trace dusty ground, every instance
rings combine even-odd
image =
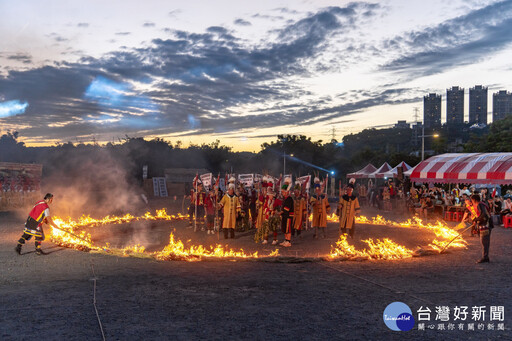
[[[441,255],[394,261],[277,263],[236,261],[180,262],[159,262],[145,259],[113,257],[60,248],[48,242],[43,242],[43,248],[52,253],[44,257],[35,256],[32,241],[25,247],[23,256],[15,255],[13,248],[21,232],[23,217],[0,212],[0,340],[101,340],[101,334],[93,303],[95,277],[97,307],[107,340],[234,340],[238,339],[275,340],[302,339],[306,340],[359,339],[379,340],[384,339],[458,340],[463,339],[512,339],[512,286],[512,229],[494,228],[491,243],[491,264],[474,264],[481,252],[477,238],[468,238],[470,248]],[[384,308],[393,301],[402,301],[410,306],[415,316],[418,308],[427,306],[434,312],[436,306],[505,306],[505,331],[487,330],[489,318],[486,314],[485,331],[460,331],[416,330],[405,332],[393,332],[386,327],[382,318]],[[222,239],[187,230],[184,223],[145,223],[99,228],[92,233],[96,242],[109,241],[118,246],[140,241],[154,251],[167,244],[169,232],[173,230],[181,238],[204,244],[225,243]],[[373,226],[358,226],[356,241],[364,238],[388,236],[411,247],[424,244],[433,236],[427,233]],[[334,226],[329,226],[328,239],[313,240],[311,231],[305,232],[303,238],[294,240],[293,247],[280,251],[284,256],[308,256],[325,255],[337,238]],[[254,244],[251,234],[240,234],[228,243],[232,248],[268,253],[275,248]],[[433,314],[431,323],[439,326]]]

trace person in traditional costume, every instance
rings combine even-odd
[[[228,185],[228,191],[223,197],[219,203],[219,207],[223,212],[223,224],[224,238],[228,240],[228,232],[230,238],[234,239],[235,236],[236,218],[240,211],[240,204],[238,198],[235,194],[235,186],[233,182]]]
[[[194,231],[195,231],[200,228],[201,228],[201,232],[205,230],[205,206],[204,208],[205,202],[206,194],[204,191],[202,182],[197,185],[197,192],[195,197],[196,213],[197,214],[195,218],[196,220],[196,225],[194,229]]]
[[[324,239],[326,236],[327,216],[330,211],[330,206],[328,200],[321,187],[319,179],[315,177],[315,181],[314,188],[315,193],[310,199],[310,204],[312,208],[313,216],[312,227],[315,229],[314,238],[318,238],[318,229],[322,229],[323,237]]]
[[[302,194],[302,188],[301,183],[297,181],[294,187],[294,211],[293,226],[293,230],[292,234],[298,236],[302,235],[301,234],[303,224],[306,220],[307,212],[307,204],[306,200]]]
[[[355,231],[355,217],[360,211],[360,207],[358,199],[353,193],[354,185],[350,182],[346,189],[346,193],[342,196],[340,198],[338,206],[339,217],[339,225],[340,233],[344,234],[348,233],[352,239]]]
[[[293,199],[290,195],[290,190],[292,185],[290,178],[286,178],[281,188],[281,193],[283,197],[281,207],[281,229],[285,237],[284,242],[280,243],[281,246],[286,247],[291,247],[291,239],[293,226],[294,210],[294,203]]]
[[[266,199],[264,205],[264,220],[261,233],[259,233],[263,235],[263,239],[262,244],[267,244],[269,235],[272,231],[273,236],[273,240],[272,245],[278,245],[277,233],[280,223],[280,217],[277,213],[279,206],[279,200],[275,198],[275,194],[273,190],[273,183],[271,179],[269,179],[267,190],[267,194]]]
[[[256,228],[259,229],[263,225],[264,219],[264,206],[266,198],[268,185],[266,176],[264,176],[261,183],[260,190],[257,197],[256,205],[257,211]]]
[[[205,199],[206,221],[207,230],[207,234],[214,234],[214,228],[215,216],[216,208],[215,210],[216,200],[216,195],[213,188],[209,190],[208,194]]]

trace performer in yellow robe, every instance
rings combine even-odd
[[[234,190],[235,187],[234,184],[229,184],[227,193],[223,197],[219,203],[219,207],[223,209],[223,224],[224,238],[228,240],[228,231],[231,239],[235,237],[235,230],[237,214],[241,211],[241,206],[237,196],[235,195]]]
[[[260,187],[256,203],[257,212],[256,227],[258,229],[263,225],[264,219],[264,205],[267,192],[267,187],[266,178],[265,176],[265,181],[260,184]]]
[[[299,236],[300,236],[303,224],[306,218],[307,212],[306,203],[306,199],[302,195],[301,191],[302,187],[300,183],[296,183],[294,190],[294,207],[293,230],[293,234]]]
[[[340,217],[339,224],[340,233],[346,234],[348,229],[348,233],[352,239],[355,231],[355,215],[360,212],[360,207],[358,199],[353,193],[354,188],[352,184],[349,184],[346,190],[346,194],[341,197],[338,206],[339,213]]]
[[[310,203],[312,207],[313,217],[312,226],[315,230],[314,238],[318,238],[318,229],[321,228],[323,233],[323,238],[326,237],[327,215],[330,211],[330,206],[328,202],[327,197],[323,194],[321,189],[320,184],[315,184],[315,195],[310,198]]]

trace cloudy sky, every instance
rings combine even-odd
[[[30,145],[43,145],[57,142],[116,141],[126,135],[133,137],[162,137],[173,142],[193,143],[212,142],[217,139],[237,150],[259,150],[260,143],[273,140],[276,134],[304,134],[316,139],[329,140],[334,126],[336,138],[370,127],[384,126],[400,120],[412,121],[415,106],[423,112],[422,97],[429,92],[442,93],[444,103],[446,88],[456,85],[466,88],[481,84],[489,87],[489,112],[492,108],[492,93],[500,89],[512,90],[512,1],[456,0],[394,0],[366,2],[316,0],[200,1],[155,0],[141,1],[0,0],[0,132],[19,130],[21,139]]]

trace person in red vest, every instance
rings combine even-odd
[[[53,221],[50,215],[49,205],[53,202],[53,194],[47,193],[44,198],[44,199],[37,202],[30,212],[25,224],[24,233],[18,241],[18,244],[15,249],[16,252],[21,255],[22,246],[33,236],[35,237],[35,247],[37,255],[47,255],[41,248],[41,243],[45,238],[44,232],[42,226],[43,222],[51,226],[58,227]]]

